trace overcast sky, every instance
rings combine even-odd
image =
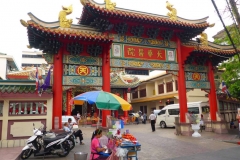
[[[73,5],[73,13],[67,17],[73,19],[73,23],[77,23],[76,17],[80,17],[82,10],[82,5],[79,0],[21,0],[23,1],[15,0],[0,0],[0,4],[1,8],[0,13],[0,19],[1,23],[0,28],[0,53],[6,53],[9,55],[13,55],[16,62],[19,67],[21,63],[21,52],[28,50],[26,45],[28,45],[27,32],[26,28],[21,25],[19,20],[22,19],[26,21],[30,19],[27,14],[28,12],[32,12],[35,16],[44,21],[48,22],[57,21],[58,19],[58,14],[61,9],[61,5]],[[170,4],[171,2],[177,10],[178,17],[179,16],[186,19],[199,19],[204,17],[209,16],[208,23],[215,23],[215,28],[209,28],[205,31],[207,32],[209,41],[213,41],[212,36],[216,34],[219,30],[223,29],[222,25],[212,4],[211,0],[169,0]],[[116,2],[117,7],[146,12],[153,13],[161,15],[166,15],[168,11],[166,8],[166,0],[112,0],[112,2]],[[231,24],[232,21],[227,13],[223,14],[226,7],[226,0],[215,0],[220,11],[226,24]],[[94,0],[99,3],[104,3],[104,0]]]

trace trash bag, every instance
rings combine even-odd
[[[128,151],[127,149],[119,148],[117,148],[116,151],[116,155],[119,157],[125,157],[127,155]]]

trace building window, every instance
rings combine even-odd
[[[163,84],[159,84],[158,87],[158,94],[160,94],[164,93],[164,85]]]
[[[227,102],[224,102],[224,109],[225,111],[229,109],[228,108]]]
[[[142,89],[141,91],[140,89],[140,99],[142,97],[146,97],[146,89]]]
[[[0,116],[4,115],[3,114],[3,102],[0,102]]]
[[[146,113],[147,115],[147,106],[140,106],[140,111],[143,113],[141,114]]]
[[[167,91],[168,92],[172,92],[173,90],[173,86],[172,82],[168,82],[166,83]]]
[[[43,56],[41,55],[24,55],[23,53],[22,58],[43,58]]]
[[[178,91],[178,81],[176,79],[175,82],[176,91]]]
[[[42,64],[28,64],[24,63],[23,62],[22,67],[33,67],[31,66],[35,67],[38,67]]]
[[[27,102],[10,102],[9,105],[9,115],[15,115],[13,116],[20,115],[29,115],[46,114],[47,112],[47,105],[46,105],[47,103],[43,101],[32,101],[34,102],[29,101]]]
[[[224,110],[223,103],[222,101],[219,101],[219,110],[222,111]]]
[[[137,91],[133,93],[132,94],[132,98],[134,99],[138,98],[138,91]]]

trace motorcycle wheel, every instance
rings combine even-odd
[[[68,142],[66,141],[65,140],[62,144],[62,145],[65,150],[65,152],[63,153],[58,153],[57,155],[60,157],[65,157],[69,154],[70,150],[70,146]]]
[[[70,150],[71,150],[75,147],[75,143],[74,139],[70,139],[68,140],[70,144]]]
[[[30,157],[32,153],[32,149],[28,149],[23,151],[22,150],[21,156],[20,154],[21,159],[26,159]]]

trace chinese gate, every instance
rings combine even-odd
[[[167,1],[167,7],[169,11],[168,17],[124,9],[117,8],[115,3],[108,1],[104,4],[98,4],[91,0],[81,0],[83,7],[83,11],[78,25],[72,25],[72,19],[67,19],[66,15],[72,12],[72,7],[65,7],[61,12],[66,13],[59,15],[60,22],[47,23],[39,20],[33,14],[29,13],[31,20],[26,22],[21,19],[21,23],[28,29],[29,43],[31,47],[43,50],[45,59],[50,63],[54,65],[54,78],[53,89],[54,93],[53,108],[53,117],[59,117],[61,123],[61,116],[62,96],[62,86],[92,86],[101,87],[105,91],[110,91],[110,70],[117,70],[120,68],[152,70],[164,70],[178,77],[178,87],[180,106],[180,122],[185,124],[186,120],[185,115],[187,111],[187,107],[186,90],[195,88],[202,89],[209,93],[211,121],[216,121],[217,102],[216,97],[214,79],[214,70],[216,65],[220,62],[235,54],[234,50],[228,47],[220,46],[207,42],[207,36],[203,31],[208,27],[214,26],[206,22],[207,18],[196,20],[187,20],[176,16],[175,9]],[[106,117],[111,111],[103,110],[103,127],[106,126]],[[191,41],[191,39],[199,35],[201,36],[199,42]],[[126,98],[127,86],[123,96]]]

